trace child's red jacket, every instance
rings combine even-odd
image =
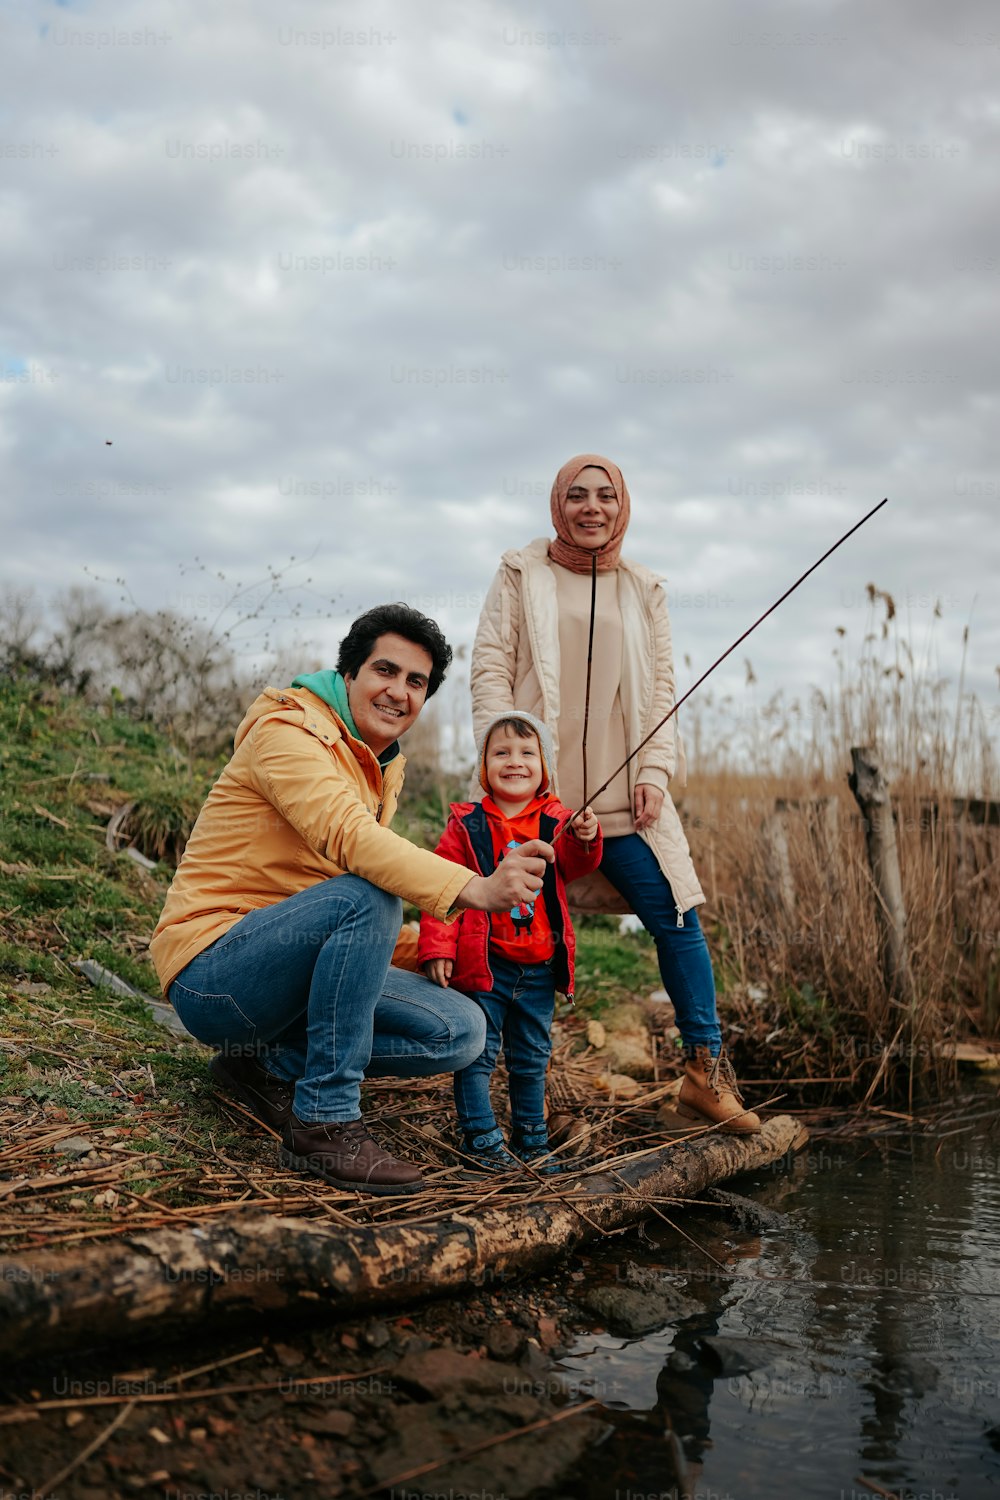
[[[554,959],[555,988],[572,1001],[575,969],[575,937],[569,913],[565,884],[596,870],[603,854],[603,838],[600,828],[591,844],[584,844],[568,831],[555,846],[556,863],[547,865],[541,891],[556,944]],[[466,908],[454,923],[445,923],[425,913],[421,916],[418,958],[420,965],[437,958],[449,958],[455,962],[449,985],[469,994],[494,988],[489,958],[490,913]],[[493,839],[485,810],[480,803],[455,803],[450,806],[450,816],[435,853],[488,878],[494,871]],[[538,837],[548,842],[571,817],[573,812],[552,796],[540,808]]]

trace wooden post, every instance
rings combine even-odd
[[[768,888],[777,909],[789,922],[794,920],[796,905],[795,885],[792,870],[788,838],[787,816],[785,808],[777,807],[775,811],[767,815],[762,826],[765,848],[765,869]]]
[[[878,898],[877,913],[882,939],[882,959],[887,989],[900,1000],[913,1001],[913,992],[906,937],[906,917],[892,808],[888,785],[880,768],[876,751],[869,747],[851,747],[853,769],[848,778],[850,787],[863,815],[868,856]]]

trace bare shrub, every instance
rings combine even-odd
[[[34,589],[27,586],[19,588],[10,587],[0,594],[0,670],[9,675],[32,670],[40,663],[39,643],[43,628],[44,614]]]
[[[269,567],[265,576],[248,585],[230,584],[223,572],[212,575],[212,585],[183,596],[195,607],[193,615],[172,609],[146,610],[135,601],[124,579],[114,580],[119,592],[118,609],[109,604],[97,581],[65,590],[44,610],[31,590],[10,590],[0,600],[0,669],[11,675],[24,674],[67,691],[84,694],[91,702],[156,725],[190,758],[224,750],[250,700],[268,680],[288,680],[316,650],[302,647],[290,669],[291,646],[283,632],[288,622],[330,616],[334,601],[309,602],[318,598],[289,576],[298,563],[292,558],[282,567]],[[205,575],[208,569],[197,560],[181,572]]]

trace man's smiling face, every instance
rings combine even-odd
[[[433,663],[429,652],[418,644],[394,633],[386,633],[377,638],[371,654],[355,674],[344,673],[351,712],[360,737],[376,755],[380,754],[412,725],[424,704]]]

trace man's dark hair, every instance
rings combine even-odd
[[[341,676],[349,672],[354,678],[371,655],[379,637],[388,633],[397,634],[425,649],[432,659],[426,697],[432,697],[440,685],[452,660],[452,650],[436,622],[402,602],[375,606],[355,620],[340,644],[336,667]]]

